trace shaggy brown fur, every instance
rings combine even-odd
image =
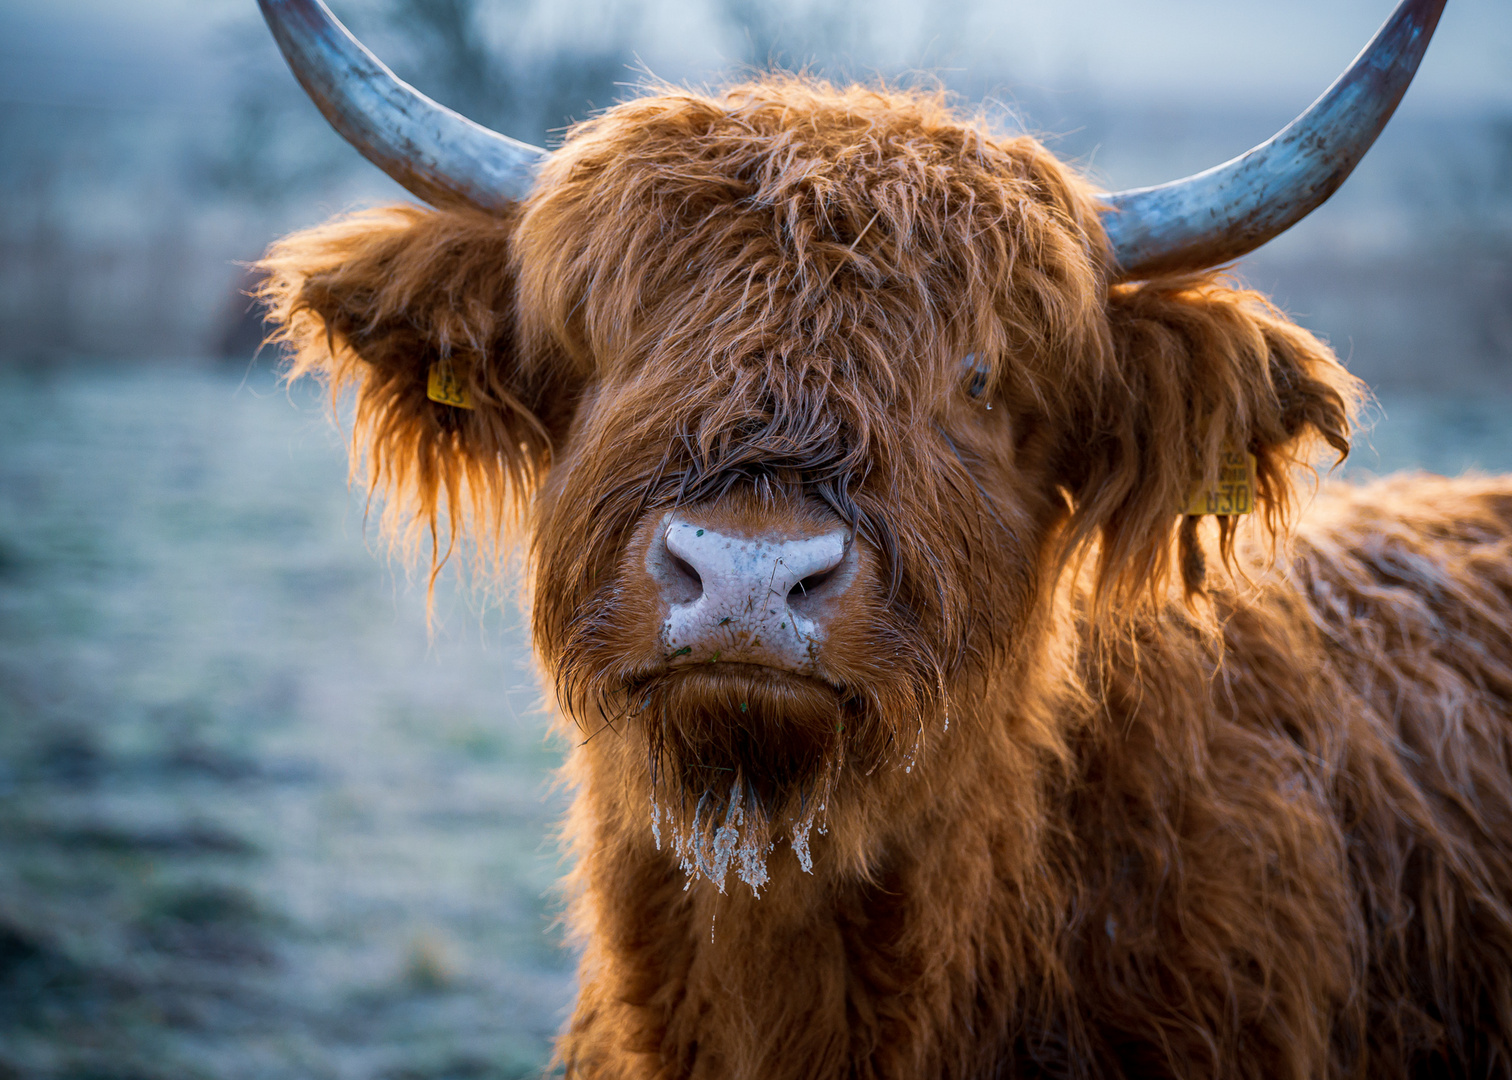
[[[1296,492],[1320,446],[1344,453],[1357,385],[1323,345],[1252,295],[1209,276],[1109,287],[1103,237],[1090,187],[1031,138],[995,139],[928,97],[770,78],[711,97],[667,90],[620,106],[572,131],[528,202],[506,217],[400,208],[361,214],[285,240],[269,255],[266,296],[297,376],[316,372],[357,391],[355,446],[396,524],[473,537],[486,560],[511,536],[529,537],[536,647],[555,681],[577,797],[565,832],[576,854],[572,924],[583,946],[580,1001],[559,1047],[569,1075],[586,1077],[1491,1076],[1512,1071],[1512,561],[1512,481],[1403,477],[1358,489],[1332,484],[1299,516]],[[862,538],[861,587],[824,646],[816,680],[733,664],[671,672],[657,642],[658,598],[640,569],[652,523],[678,505],[752,531],[842,520]],[[1257,456],[1262,513],[1208,528],[1178,515],[1230,445]],[[768,878],[757,892],[687,860],[723,821]],[[425,398],[427,367],[448,362],[481,407],[458,411]]]

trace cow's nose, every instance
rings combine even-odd
[[[654,536],[647,555],[647,570],[659,587],[668,610],[661,634],[671,664],[746,662],[807,674],[814,670],[816,653],[843,596],[856,578],[857,556],[846,529],[799,537],[747,536],[718,530],[675,515],[668,515]]]

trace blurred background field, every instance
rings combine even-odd
[[[572,992],[572,959],[553,927],[561,862],[550,833],[563,804],[518,610],[441,581],[435,638],[425,629],[424,592],[364,532],[362,498],[346,489],[343,444],[311,389],[281,390],[245,297],[245,263],[277,235],[346,208],[403,196],[327,129],[283,67],[250,0],[11,0],[0,6],[0,1077],[142,1080],[173,1077],[493,1078],[539,1073]],[[1030,129],[1114,187],[1160,182],[1237,154],[1283,125],[1341,70],[1391,8],[1390,0],[1114,3],[886,3],[725,0],[341,0],[334,9],[407,79],[480,120],[548,145],[570,119],[632,93],[649,78],[708,83],[769,60],[840,77],[937,79],[1002,130]],[[1512,11],[1500,0],[1452,0],[1416,85],[1376,148],[1334,201],[1236,270],[1329,340],[1381,399],[1347,471],[1512,469],[1512,78]]]
[[[472,607],[449,581],[440,590],[441,633],[427,640],[422,593],[364,543],[361,500],[344,492],[345,451],[314,393],[284,394],[268,375],[158,367],[106,372],[4,373],[0,388],[0,1075],[87,1077],[515,1076],[540,1067],[571,990],[571,966],[550,928],[558,861],[548,836],[560,808],[523,634],[512,604]]]

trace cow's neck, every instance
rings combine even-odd
[[[913,771],[882,782],[865,806],[839,807],[829,835],[813,837],[814,870],[805,874],[791,850],[779,845],[768,860],[771,879],[757,897],[731,874],[722,894],[707,880],[690,881],[666,846],[658,851],[644,816],[629,813],[615,768],[588,765],[577,812],[593,814],[599,844],[578,866],[583,893],[576,919],[591,943],[577,1016],[564,1048],[611,1053],[608,1043],[641,1048],[605,1075],[671,1075],[769,1078],[868,1075],[970,1075],[1005,1049],[980,1036],[983,1030],[1012,1031],[1011,1011],[1052,959],[1034,955],[1032,943],[1051,940],[1043,924],[1061,917],[1053,885],[1038,863],[1041,838],[1026,831],[1036,820],[1044,753],[1025,732],[1040,721],[1031,716],[986,715],[957,708],[950,733],[940,731]],[[983,1061],[942,1060],[941,1053],[970,1046]]]

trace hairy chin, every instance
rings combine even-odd
[[[812,828],[825,833],[830,799],[853,782],[891,763],[904,764],[913,759],[922,716],[939,703],[924,686],[902,677],[886,696],[858,696],[822,681],[753,665],[722,663],[684,667],[629,681],[598,697],[598,709],[629,721],[629,736],[644,738],[649,773],[651,826],[658,848],[667,843],[691,879],[707,878],[723,892],[726,872],[733,872],[755,891],[767,880],[766,861],[775,843],[789,843],[803,871],[810,871],[809,835]],[[906,729],[896,730],[891,716],[907,715]]]
[[[823,794],[844,771],[868,775],[889,762],[911,761],[921,720],[940,706],[934,687],[905,677],[861,695],[815,679],[754,665],[722,663],[679,668],[624,686],[620,715],[629,715],[645,735],[652,784],[662,797],[699,797],[709,790],[724,790],[735,779],[767,820],[798,816],[809,797]]]
[[[653,784],[659,788],[672,787],[696,798],[710,790],[725,790],[738,777],[747,798],[755,801],[764,817],[778,812],[789,799],[813,792],[840,762],[848,732],[856,723],[859,707],[835,688],[813,679],[746,664],[716,664],[672,670],[629,690],[636,698],[630,709],[638,715],[647,738]]]
[[[628,704],[646,738],[652,784],[651,823],[659,848],[665,839],[690,878],[707,878],[722,892],[729,871],[756,891],[767,881],[767,861],[774,843],[785,834],[804,870],[809,870],[808,833],[816,821],[823,831],[823,808],[836,775],[846,762],[847,744],[863,723],[864,709],[838,689],[816,680],[752,665],[716,664],[672,670],[627,688]]]

